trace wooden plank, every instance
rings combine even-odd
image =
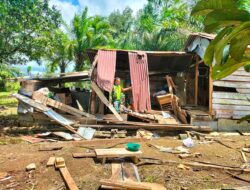
[[[95,149],[96,154],[97,158],[114,157],[131,157],[140,155],[143,153],[139,150],[140,151],[129,151],[125,148],[113,148],[109,149]]]
[[[43,111],[47,111],[51,109],[46,106],[40,103],[36,102],[33,100],[27,97],[20,94],[14,94],[11,96],[13,96],[19,100],[39,110],[45,112]]]
[[[209,71],[209,112],[212,116],[213,109],[212,98],[213,100],[212,96],[213,92],[213,86],[212,71],[212,66],[210,66]]]
[[[231,74],[234,76],[250,76],[250,73],[242,70],[238,70],[233,73]]]
[[[199,66],[198,61],[199,63],[199,58],[197,54],[196,56],[196,60],[195,75],[195,105],[198,105],[198,83],[199,81],[198,82],[199,74]]]
[[[239,130],[242,132],[247,132],[249,131],[250,123],[249,123],[246,121],[239,123],[238,124],[238,120],[233,119],[229,119],[219,118],[221,119],[217,119],[218,129],[217,127],[218,131],[225,132],[229,132],[230,130],[230,132],[234,131]]]
[[[241,105],[243,106],[235,105],[225,105],[217,104],[213,104],[213,109],[216,110],[233,110],[246,111],[250,111],[250,106],[245,106]]]
[[[119,115],[113,106],[107,99],[102,92],[95,82],[92,81],[91,85],[92,84],[93,91],[94,90],[100,99],[111,111],[116,117],[119,121],[123,121],[122,117]]]
[[[73,158],[92,158],[96,157],[96,156],[95,152],[91,152],[87,153],[74,153],[72,154]]]
[[[110,179],[112,180],[116,180],[121,181],[123,180],[122,167],[120,163],[112,163],[111,165],[112,171],[112,175]]]
[[[250,115],[250,111],[244,111],[228,110],[215,110],[215,117],[218,118],[226,118],[235,119],[239,119],[247,115]]]
[[[55,157],[50,157],[46,165],[47,167],[52,166],[55,164]]]
[[[188,131],[190,130],[202,132],[211,132],[211,128],[207,126],[198,126],[186,124],[166,124],[148,123],[144,123],[138,122],[138,125],[134,124],[129,125],[127,124],[118,124],[120,123],[114,124],[106,124],[88,125],[80,125],[84,127],[89,127],[97,129],[115,129],[113,128],[119,129],[138,130],[138,129],[153,130],[171,131]]]
[[[242,100],[250,100],[250,94],[243,94],[231,92],[213,92],[213,99],[216,98],[221,99],[219,98],[227,99]]]
[[[103,186],[104,185],[120,188],[131,190],[133,189],[134,190],[150,190],[153,189],[149,186],[148,185],[136,182],[128,181],[124,182],[126,181],[118,181],[106,180],[102,179],[104,180],[100,180],[100,182]]]
[[[237,90],[236,88],[237,92],[244,94],[250,94],[250,89],[248,88],[237,88]]]
[[[214,81],[213,84],[215,86],[223,87],[236,88],[238,89],[243,88],[250,88],[250,84],[249,82],[245,82],[229,81]]]
[[[19,100],[41,111],[45,114],[50,118],[54,120],[58,123],[65,127],[66,128],[70,131],[76,134],[82,138],[83,138],[74,128],[69,125],[69,123],[65,123],[66,122],[70,122],[70,123],[73,122],[63,117],[59,114],[58,114],[52,110],[52,109],[45,106],[41,103],[35,102],[34,100],[24,96],[20,94],[13,94],[12,96],[16,97]]]
[[[32,96],[32,100],[33,99],[40,102],[45,105],[48,105],[52,107],[63,111],[76,116],[79,117],[85,116],[86,117],[90,117],[94,118],[95,116],[85,112],[79,110],[73,107],[69,106],[65,104],[54,100],[45,96],[41,93],[37,92],[34,92]]]
[[[250,82],[250,75],[248,76],[246,76],[242,75],[244,76],[236,75],[229,75],[231,76],[227,76],[226,78],[221,79],[221,81],[233,81],[246,82]]]
[[[69,172],[67,168],[68,167],[62,167],[64,168],[59,168],[59,170],[66,184],[68,189],[71,190],[79,190],[79,189],[76,184]]]
[[[213,99],[212,103],[214,104],[229,105],[239,105],[246,106],[250,106],[250,101],[246,100],[242,100],[228,99],[224,99],[220,98],[222,99]]]
[[[98,54],[97,54],[94,59],[93,64],[92,62],[92,66],[89,72],[89,77],[91,78],[94,70],[98,62]]]

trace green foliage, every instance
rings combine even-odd
[[[86,62],[87,58],[86,54],[86,50],[90,48],[97,48],[108,47],[108,45],[112,43],[112,37],[110,29],[110,25],[106,18],[100,17],[101,16],[88,17],[88,10],[89,9],[85,8],[81,15],[75,15],[75,16],[72,22],[72,28],[71,32],[73,35],[73,48],[75,63],[75,69],[76,71],[80,71],[84,69]]]
[[[8,81],[8,79],[21,75],[21,71],[18,69],[12,66],[10,66],[6,64],[0,64],[0,90],[3,91],[13,91],[18,90],[19,86],[19,83],[15,83],[15,82]]]
[[[127,8],[121,13],[119,11],[115,11],[109,15],[109,21],[112,28],[112,35],[114,39],[113,47],[120,49],[127,49],[152,50],[161,50],[165,51],[170,50],[178,50],[182,49],[188,35],[192,32],[202,31],[201,17],[193,18],[190,17],[190,12],[192,5],[191,3],[185,3],[179,0],[148,0],[147,4],[138,12],[136,17],[133,16],[131,9]]]
[[[66,69],[69,65],[73,59],[73,41],[69,39],[69,36],[65,33],[58,29],[53,33],[51,33],[51,37],[53,45],[50,49],[50,50],[44,57],[48,62],[46,66],[48,72],[52,72],[53,73],[59,68],[61,73],[65,73]]]
[[[204,60],[207,65],[213,65],[213,75],[212,75],[214,79],[221,79],[229,75],[235,71],[239,68],[250,64],[250,53],[246,51],[247,47],[250,43],[250,9],[244,9],[248,7],[245,1],[229,0],[208,0],[206,1],[199,1],[193,9],[192,11],[192,15],[205,15],[205,30],[208,32],[218,32],[216,38],[212,41],[208,47],[205,55]]]
[[[51,31],[59,26],[61,20],[61,16],[59,12],[54,8],[50,8],[47,0],[39,1],[41,0],[1,0],[0,3],[0,63],[9,63],[13,64],[18,63],[24,63],[29,60],[38,60],[43,55],[47,52],[47,48],[50,41],[46,34],[51,32]]]

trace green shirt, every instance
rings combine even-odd
[[[113,88],[113,101],[121,101],[122,91],[121,85],[114,85]]]

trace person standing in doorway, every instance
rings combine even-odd
[[[131,86],[126,88],[122,88],[120,78],[118,77],[116,77],[115,80],[112,93],[112,101],[115,108],[118,113],[120,113],[120,106],[123,98],[124,100],[125,98],[125,96],[123,92],[125,92],[133,89],[132,88]]]

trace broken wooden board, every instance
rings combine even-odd
[[[52,166],[55,164],[55,159],[57,158],[53,157],[50,157],[46,165],[47,167]]]
[[[75,108],[62,103],[54,100],[45,96],[41,93],[37,92],[34,92],[32,96],[32,100],[33,99],[45,105],[48,105],[52,107],[63,111],[70,114],[74,115],[78,117],[82,117],[82,116],[94,118],[95,116],[90,114],[83,111],[81,111]]]
[[[206,132],[210,132],[213,130],[208,126],[199,126],[184,124],[163,124],[151,123],[135,122],[123,121],[125,122],[113,121],[109,121],[103,124],[91,125],[91,128],[106,129],[110,129],[114,128],[119,129],[125,129],[136,130],[140,129],[151,130],[173,131],[191,131]],[[82,125],[80,126],[86,127],[88,126],[89,128],[89,125]]]
[[[13,96],[19,100],[41,111],[50,118],[60,124],[66,128],[70,131],[76,134],[82,138],[84,138],[71,126],[70,125],[74,124],[74,122],[70,120],[65,118],[59,114],[52,110],[52,109],[45,106],[41,103],[39,103],[31,99],[20,94],[15,94],[11,95]]]
[[[72,154],[73,158],[95,158],[96,157],[96,153],[94,152],[87,152],[89,153],[83,152],[85,153],[74,153]]]
[[[113,106],[107,99],[104,95],[102,91],[100,89],[95,82],[92,81],[91,85],[92,84],[93,91],[94,90],[100,99],[110,110],[116,117],[119,121],[123,121],[122,117],[120,116]]]
[[[142,154],[143,153],[139,150],[140,151],[130,151],[125,148],[112,148],[110,149],[95,149],[96,154],[97,158],[116,157],[129,157],[138,156]]]
[[[58,168],[56,169],[61,168],[62,168],[66,166],[65,163],[65,161],[63,157],[56,157],[55,160],[55,168]]]
[[[63,168],[59,168],[59,170],[66,184],[68,189],[71,190],[79,190],[79,189],[76,184],[69,172],[67,168],[68,167],[61,167]]]
[[[120,181],[106,180],[102,179],[104,180],[100,180],[101,185],[111,186],[113,187],[125,189],[132,190],[132,189],[135,190],[152,190],[152,188],[146,184],[138,183],[139,182],[128,181],[124,182],[126,181]]]

